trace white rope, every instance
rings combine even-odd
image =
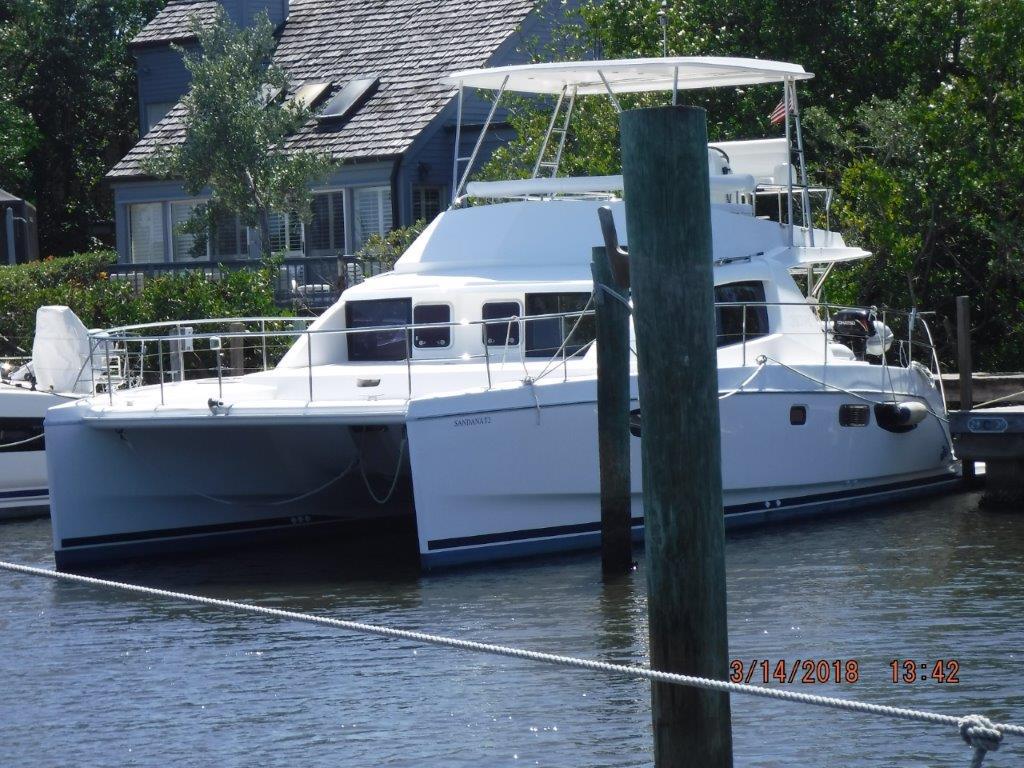
[[[0,444],[0,450],[19,446],[43,438],[44,432],[31,437],[8,443]]]
[[[756,368],[747,379],[746,379],[735,388],[726,392],[718,397],[719,401],[726,399],[742,391],[747,385],[751,383],[756,376],[764,369],[767,361],[762,356],[758,358],[758,364]]]
[[[294,503],[319,493],[348,475],[355,467],[361,458],[358,453],[346,468],[320,485],[310,490],[289,498],[267,502],[254,502],[226,499],[198,492],[195,495],[210,501],[229,506],[264,507],[282,506]]]
[[[365,472],[365,466],[362,460],[362,450],[360,450],[359,463],[360,473],[367,491],[373,501],[379,505],[384,505],[390,500],[396,489],[401,472],[407,440],[407,437],[403,437],[401,443],[397,462],[393,478],[389,488],[386,494],[383,498],[378,498]]]
[[[342,629],[357,632],[488,654],[522,659],[560,666],[585,669],[651,681],[722,692],[752,695],[892,718],[955,727],[975,751],[972,766],[977,767],[984,752],[996,750],[1004,734],[1024,736],[1024,726],[992,722],[978,715],[961,717],[774,688],[744,684],[661,671],[645,668],[540,652],[364,623],[338,619],[166,590],[0,561],[0,569],[30,575],[109,588]]]

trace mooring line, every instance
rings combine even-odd
[[[656,682],[695,687],[701,689],[758,696],[848,711],[860,712],[893,718],[956,727],[966,743],[973,748],[972,768],[978,768],[986,752],[997,750],[1004,734],[1024,736],[1024,726],[1006,723],[995,723],[980,715],[955,716],[759,686],[706,678],[510,647],[303,613],[167,590],[0,561],[0,569],[30,575],[109,588],[331,627],[363,633],[488,654],[529,660],[554,665],[586,669]]]

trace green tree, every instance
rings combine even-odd
[[[1024,147],[1024,3],[1001,0],[902,0],[805,3],[797,0],[690,0],[669,5],[667,35],[670,55],[717,55],[756,57],[799,62],[816,76],[800,86],[811,178],[836,188],[832,224],[851,242],[874,252],[875,258],[836,270],[825,287],[829,298],[838,302],[935,309],[943,319],[953,316],[954,296],[965,293],[974,298],[976,364],[995,370],[1024,368],[1024,348],[1017,340],[1024,326]],[[658,22],[659,0],[586,0],[561,32],[560,48],[610,58],[661,55],[662,31]],[[756,88],[685,92],[684,101],[709,109],[709,135],[715,140],[772,135],[767,116],[780,97],[778,89]],[[617,118],[607,104],[593,105],[590,97],[569,136],[562,169],[569,174],[615,172],[619,164]],[[528,175],[547,124],[535,100],[517,99],[510,118],[519,136],[496,153],[481,174],[487,177]],[[943,356],[952,358],[951,345],[943,340]]]
[[[0,136],[0,185],[31,200],[38,208],[40,248],[45,254],[62,254],[90,246],[92,224],[110,217],[112,200],[102,182],[105,172],[137,140],[137,107],[134,63],[128,49],[129,40],[166,0],[8,0],[0,5]]]
[[[163,148],[145,164],[148,171],[159,177],[182,179],[189,194],[210,193],[209,201],[199,206],[184,228],[197,235],[213,229],[219,217],[237,213],[245,225],[260,228],[262,254],[270,256],[270,214],[275,211],[296,212],[303,220],[311,217],[311,183],[327,174],[331,167],[331,158],[323,153],[287,150],[288,139],[314,116],[308,105],[298,99],[281,99],[279,94],[287,93],[289,84],[286,72],[271,63],[275,42],[272,25],[266,13],[261,14],[252,27],[238,29],[220,7],[212,23],[204,24],[193,16],[192,29],[200,44],[197,51],[181,51],[193,80],[184,101],[185,136],[183,143]]]

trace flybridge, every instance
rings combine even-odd
[[[827,189],[812,189],[808,184],[795,82],[813,77],[798,64],[746,58],[718,57],[669,57],[655,58],[545,63],[459,71],[443,80],[458,88],[455,152],[452,175],[453,205],[458,206],[468,197],[501,199],[567,196],[615,195],[621,188],[620,176],[568,178],[558,176],[577,96],[606,95],[617,111],[622,110],[618,95],[651,92],[671,92],[675,104],[680,90],[782,84],[784,138],[748,141],[719,142],[708,146],[712,201],[755,216],[769,198],[777,202],[777,210],[767,214],[788,226],[788,244],[816,246],[811,213],[811,194],[823,196],[827,215],[831,197]],[[529,180],[469,183],[470,174],[501,101],[506,92],[557,97]],[[460,157],[464,88],[492,90],[496,95],[470,156]],[[794,205],[799,205],[801,234],[795,234]]]

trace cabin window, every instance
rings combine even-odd
[[[768,335],[769,329],[767,308],[762,304],[766,301],[763,283],[754,281],[725,284],[715,287],[716,309],[715,313],[717,346],[721,347]],[[745,308],[741,303],[750,303]]]
[[[503,322],[485,323],[484,328],[484,338],[487,346],[518,346],[520,332],[519,328],[520,324],[516,322],[509,322],[508,318],[521,316],[521,308],[519,302],[513,301],[504,301],[502,302],[490,302],[483,305],[482,320],[503,319]]]
[[[801,426],[806,424],[807,418],[807,407],[803,405],[793,405],[790,409],[790,424],[792,425]]]
[[[557,353],[565,339],[570,338],[565,348],[565,354],[571,355],[596,338],[596,324],[594,316],[580,316],[529,321],[525,323],[526,356],[549,357]],[[574,292],[572,293],[548,293],[526,294],[526,316],[558,314],[570,312],[584,311],[592,295],[587,292]]]
[[[390,326],[405,326],[411,323],[411,298],[397,298],[393,299],[346,301],[346,327],[351,328],[364,328]],[[348,356],[350,361],[393,361],[406,359],[408,353],[409,335],[406,329],[391,331],[381,331],[347,334]]]
[[[426,349],[448,347],[451,343],[451,327],[426,328],[417,328],[413,330],[414,347]],[[451,321],[451,307],[446,304],[422,304],[415,307],[413,311],[413,320],[414,324],[446,323]]]

